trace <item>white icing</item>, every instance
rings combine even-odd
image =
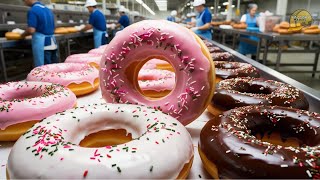
[[[176,178],[185,164],[189,162],[193,155],[193,147],[190,135],[183,125],[173,118],[160,112],[150,108],[133,105],[116,104],[101,104],[77,108],[52,116],[37,124],[18,140],[14,146],[9,156],[8,165],[8,172],[11,179],[20,178],[63,178],[67,179],[74,178],[81,179],[86,173],[86,178],[136,178]],[[133,140],[125,144],[118,145],[117,147],[85,148],[78,146],[79,143],[86,135],[103,130],[109,130],[111,129],[126,129],[129,134],[131,132]],[[48,135],[38,144],[35,143],[42,138],[38,131],[40,128],[57,134],[58,139],[63,139],[57,147],[58,150],[51,156],[48,154],[56,149],[50,146],[58,143],[53,137]],[[64,144],[68,142],[75,144],[64,148]],[[48,151],[42,151],[38,148],[48,148]],[[35,148],[40,153],[36,156],[37,151],[32,152]],[[46,146],[44,145],[47,143],[53,143]],[[152,127],[154,123],[159,123]]]

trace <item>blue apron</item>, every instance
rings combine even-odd
[[[257,50],[257,46],[241,41],[240,40],[239,49],[238,51],[242,54],[246,55],[247,54],[256,54]],[[257,23],[256,22],[257,16],[254,16],[254,18],[251,17],[249,13],[247,13],[246,16],[246,21],[247,27],[257,27]],[[240,37],[248,38],[248,39],[256,41],[259,41],[259,38],[255,36],[251,36],[241,35]]]
[[[94,47],[97,48],[101,46],[101,45],[105,45],[106,43],[106,31],[101,31],[95,28],[93,28],[94,40]]]
[[[51,39],[53,39],[53,41],[56,45],[56,40],[54,36],[52,35],[45,35],[41,33],[37,32],[35,32],[32,36],[32,48],[34,59],[34,63],[35,67],[41,66],[44,65],[45,62],[44,61],[45,58],[43,57],[45,56],[44,53],[45,50],[44,49],[45,45],[50,45],[51,43]]]
[[[211,30],[210,29],[208,30],[196,30],[195,33],[203,37],[211,40],[212,38]],[[205,25],[202,20],[202,18],[205,12],[205,9],[200,16],[200,18],[199,16],[196,20],[196,27],[200,27],[204,25]]]

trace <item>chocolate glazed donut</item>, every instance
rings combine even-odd
[[[235,62],[219,61],[214,61],[215,65],[216,75],[216,83],[217,83],[224,79],[228,79],[240,77],[253,77],[257,78],[260,77],[258,70],[250,64],[246,63]]]
[[[200,155],[205,167],[212,176],[216,178],[286,178],[291,179],[304,178],[320,178],[319,168],[320,170],[320,114],[285,107],[269,106],[247,106],[228,111],[210,121],[205,125],[200,134],[199,151]],[[295,147],[288,145],[278,145],[263,141],[255,135],[268,136],[273,133],[279,133],[282,142],[290,138],[294,138],[298,145]]]
[[[294,87],[290,85],[283,83],[271,80],[266,80],[259,78],[236,78],[232,79],[228,79],[220,81],[217,85],[215,93],[209,106],[208,107],[209,112],[214,115],[218,115],[225,111],[238,107],[246,106],[251,105],[274,105],[294,108],[308,110],[309,106],[308,102],[301,91]]]
[[[234,61],[234,57],[231,53],[227,52],[213,52],[215,53],[211,53],[211,56],[214,61]]]

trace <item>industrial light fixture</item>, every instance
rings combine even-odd
[[[135,0],[144,7],[150,14],[155,15],[155,13],[148,5],[143,2],[143,0]]]
[[[223,5],[225,6],[229,5],[229,2],[224,2]]]
[[[221,6],[218,6],[218,9],[221,9]]]
[[[155,0],[155,2],[157,5],[160,11],[167,11],[167,0]]]
[[[213,5],[212,7],[211,5],[210,9],[214,9]]]

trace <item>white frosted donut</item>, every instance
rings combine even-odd
[[[7,168],[9,179],[26,178],[30,179],[39,178],[57,179],[61,178],[68,179],[74,178],[78,179],[85,178],[91,179],[100,178],[104,179],[129,178],[137,179],[144,178],[170,179],[177,178],[186,163],[190,162],[193,156],[193,149],[192,140],[186,128],[174,118],[154,109],[141,106],[131,105],[102,104],[78,108],[54,115],[38,123],[18,140],[10,153]],[[127,143],[115,146],[109,146],[98,148],[86,148],[78,146],[79,142],[87,135],[104,130],[110,130],[113,129],[125,129],[127,133],[131,133],[133,140]]]

